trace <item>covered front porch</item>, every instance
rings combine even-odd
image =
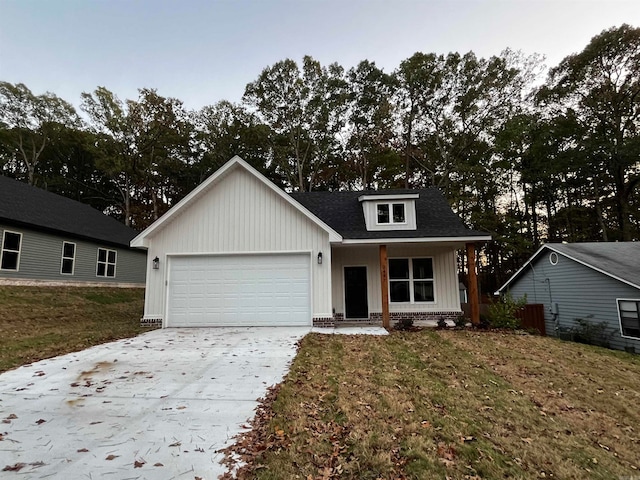
[[[467,254],[469,278],[468,296],[471,307],[471,319],[473,323],[479,322],[478,294],[475,265],[475,244],[451,241],[432,241],[428,242],[404,242],[382,243],[374,242],[333,245],[331,252],[331,272],[333,323],[337,326],[347,324],[365,324],[380,325],[386,328],[404,319],[410,319],[419,324],[434,325],[441,319],[452,322],[462,314],[459,288],[458,265],[458,250],[465,249]]]

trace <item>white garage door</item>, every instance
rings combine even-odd
[[[171,327],[232,326],[290,326],[311,325],[310,300],[310,254],[268,255],[188,256],[170,258],[168,312],[167,325]]]

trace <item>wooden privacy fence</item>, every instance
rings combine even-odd
[[[526,329],[534,329],[539,331],[540,335],[545,336],[546,334],[544,315],[544,304],[527,304],[514,315],[521,320],[521,328]]]

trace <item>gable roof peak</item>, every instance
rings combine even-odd
[[[225,176],[234,168],[242,168],[256,178],[264,185],[270,189],[317,225],[328,233],[330,242],[341,241],[342,237],[338,233],[298,202],[288,195],[256,169],[238,155],[234,156],[193,190],[146,229],[131,241],[131,247],[148,248],[148,239],[155,231],[159,230],[211,188]]]

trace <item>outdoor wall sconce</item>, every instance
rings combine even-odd
[[[317,256],[317,262],[318,264],[322,264],[323,256],[322,252],[319,252]]]
[[[159,269],[159,265],[160,261],[158,257],[156,256],[152,261],[152,267],[154,270],[158,270]]]

